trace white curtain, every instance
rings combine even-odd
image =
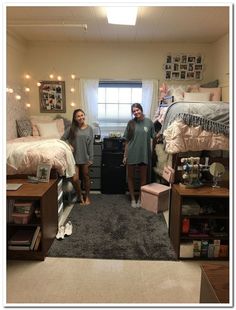
[[[153,119],[156,110],[158,106],[158,99],[159,93],[158,84],[158,80],[142,80],[142,104],[144,111],[145,116],[151,119]]]
[[[91,125],[95,122],[97,121],[98,113],[98,92],[99,80],[91,79],[80,79],[79,81],[80,101],[80,105],[81,107],[84,111],[86,115],[86,119],[87,123]]]

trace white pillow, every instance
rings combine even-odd
[[[184,97],[184,93],[187,89],[187,85],[171,85],[170,87],[169,85],[168,95],[173,96],[174,96],[174,101],[183,101]]]
[[[194,93],[185,92],[184,95],[184,101],[209,101],[210,99],[210,93],[202,93],[198,92]]]
[[[60,134],[58,130],[58,128],[56,122],[51,122],[47,123],[37,123],[37,126],[41,137],[48,138],[60,138]]]

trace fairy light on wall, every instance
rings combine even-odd
[[[14,87],[14,89],[11,87],[9,85],[6,89],[6,91],[9,95],[14,93],[14,97],[13,98],[18,101],[23,100],[25,101],[26,97],[25,97],[24,93],[28,93],[31,92],[31,87],[28,87],[31,85],[25,85],[27,86],[18,87]],[[76,106],[75,99],[76,88],[75,85],[76,75],[73,73],[71,73],[70,76],[72,80],[73,85],[70,87],[70,91],[73,98],[72,99],[70,105],[71,107],[75,107]],[[31,79],[32,79],[30,74],[26,73],[28,74],[24,74],[23,78],[28,81]],[[33,82],[35,86],[39,87],[41,86],[41,82],[42,80],[38,81],[35,81]],[[53,74],[52,72],[49,76],[50,79],[54,79],[55,77],[55,71],[53,68]],[[29,102],[25,102],[24,105],[27,109],[30,108],[31,108],[31,104]],[[60,81],[62,80],[62,76],[61,75],[57,75],[57,80]]]
[[[12,88],[6,88],[6,92],[12,94],[14,91]]]
[[[16,100],[20,100],[21,98],[21,96],[20,95],[16,95],[15,98]]]
[[[74,101],[75,101],[75,93],[74,95],[75,91],[75,83],[76,75],[75,74],[71,74],[71,78],[73,81],[73,85],[70,89],[70,90],[73,95],[73,100],[70,105],[73,107],[76,105]]]

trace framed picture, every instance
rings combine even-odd
[[[197,64],[201,64],[202,62],[202,56],[197,56],[196,58],[196,62]]]
[[[171,71],[166,71],[165,74],[165,80],[170,80],[171,78]]]
[[[179,54],[173,55],[167,54],[166,58],[166,62],[163,65],[163,69],[165,72],[165,80],[202,80],[203,76],[203,71],[204,67],[203,60],[203,56],[198,54],[196,55]]]
[[[63,81],[40,81],[41,84],[39,88],[40,106],[40,112],[53,113],[65,113],[66,111],[66,105],[65,86],[65,82]]]
[[[172,73],[172,77],[171,75],[172,79],[176,79],[175,80],[180,78],[180,72],[178,71],[173,71]]]
[[[197,80],[201,80],[202,78],[202,71],[195,71],[195,79]]]
[[[186,78],[186,71],[180,71],[180,78],[181,80],[185,80]]]
[[[51,165],[50,164],[42,163],[38,165],[37,169],[37,173],[36,177],[37,177],[39,182],[49,182],[51,169]]]
[[[172,63],[172,56],[171,55],[167,55],[166,62],[167,63]]]
[[[180,63],[181,57],[178,55],[174,56],[173,57],[173,62],[176,63]]]

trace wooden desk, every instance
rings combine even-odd
[[[229,303],[229,270],[228,266],[217,264],[205,264],[201,266],[202,271],[201,280],[200,303]]]

